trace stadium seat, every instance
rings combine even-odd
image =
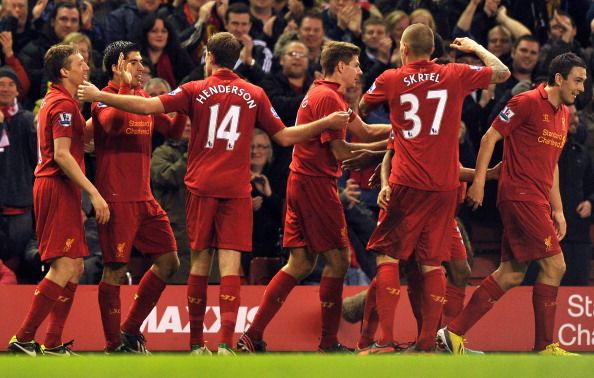
[[[249,284],[254,285],[265,285],[269,283],[272,278],[278,271],[282,266],[282,262],[280,258],[276,257],[273,258],[269,257],[255,257],[250,261],[249,280]]]

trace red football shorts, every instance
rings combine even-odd
[[[452,222],[454,218],[457,201],[457,190],[439,192],[435,191],[426,191],[394,184],[385,217],[378,225],[371,236],[367,247],[369,251],[387,255],[397,259],[408,260],[414,251],[417,261],[423,265],[434,266],[439,266],[441,262],[450,260],[450,249],[443,246],[451,246],[452,232]]]
[[[85,238],[81,204],[81,191],[74,183],[64,176],[54,176],[50,177],[39,177],[35,179],[33,190],[34,210],[36,221],[36,229],[41,260],[46,261],[61,257],[80,258],[88,255],[88,250]]]
[[[455,219],[453,219],[451,223],[451,240],[450,245],[451,243],[450,254],[450,260],[467,260],[467,252],[463,240],[462,236]]]
[[[520,262],[527,262],[552,256],[561,253],[561,250],[552,219],[550,205],[531,202],[522,202],[506,201],[499,204],[498,209],[500,213],[503,226],[503,230],[501,254],[501,261],[508,261],[514,259]]]
[[[98,224],[99,241],[105,263],[129,263],[132,246],[142,253],[155,257],[178,250],[168,216],[155,199],[147,201],[133,202],[109,202],[110,214],[110,219],[108,223],[102,225]]]
[[[252,250],[253,211],[251,198],[236,198],[228,199],[198,196],[188,191],[186,199],[186,215],[187,231],[191,249],[196,250],[201,250],[209,248],[226,249],[247,252]]]
[[[347,227],[342,205],[339,198],[336,179],[329,177],[314,177],[291,172],[288,179],[283,244],[284,248],[295,248],[308,247],[312,252],[321,253],[329,250],[348,248],[349,243]]]

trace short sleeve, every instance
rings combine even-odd
[[[509,135],[524,122],[530,113],[530,106],[529,97],[520,95],[511,98],[495,119],[492,124],[495,129],[505,137]]]
[[[378,76],[374,82],[364,95],[363,98],[364,103],[371,109],[375,108],[384,103],[388,101],[388,90],[387,85],[389,84],[390,78],[396,74],[396,70],[391,69],[385,71],[379,76]]]
[[[164,113],[179,112],[190,116],[192,106],[193,90],[196,82],[189,82],[177,88],[166,94],[158,96],[162,103],[165,110]]]
[[[72,138],[74,133],[73,128],[74,123],[79,111],[78,107],[73,102],[67,101],[62,101],[59,107],[58,107],[51,113],[50,118],[52,133],[54,139],[65,137]]]
[[[333,96],[324,96],[317,101],[316,106],[314,112],[318,117],[320,119],[329,115],[337,111],[347,111],[348,109],[346,103],[339,101],[337,97]],[[325,129],[320,135],[320,141],[323,143],[327,143],[333,140],[340,139],[345,139],[346,135],[346,129],[337,130]]]
[[[260,100],[258,104],[257,121],[259,127],[265,131],[268,135],[272,136],[285,128],[284,124],[275,110],[266,94],[262,91],[260,95]]]
[[[493,71],[491,67],[469,65],[463,64],[455,64],[456,70],[456,75],[459,79],[459,83],[466,92],[466,93],[470,93],[478,89],[486,89],[491,82],[492,74]]]

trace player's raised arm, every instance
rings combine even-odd
[[[349,113],[344,111],[337,111],[316,121],[296,126],[285,128],[272,136],[272,139],[277,143],[284,147],[305,141],[320,134],[320,133],[326,129],[338,130],[346,128],[349,117]]]
[[[147,98],[131,95],[124,95],[114,94],[99,90],[96,86],[89,82],[85,81],[80,84],[77,91],[77,97],[80,101],[91,102],[101,102],[107,105],[115,107],[122,110],[138,114],[146,115],[151,114],[164,113],[165,110],[159,98],[155,97],[151,98]],[[126,77],[131,76],[127,69],[127,64],[124,58],[123,54],[121,54],[118,61],[117,73],[127,82]]]
[[[507,66],[500,61],[497,57],[487,50],[487,49],[470,38],[465,37],[463,38],[456,38],[450,45],[450,47],[463,52],[471,52],[477,55],[486,66],[492,68],[492,72],[491,83],[501,83],[506,81],[511,75],[511,74]]]

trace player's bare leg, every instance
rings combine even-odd
[[[289,260],[286,265],[275,275],[267,286],[259,306],[258,311],[248,331],[244,333],[237,344],[237,349],[246,352],[262,352],[266,350],[266,345],[263,341],[263,332],[275,315],[280,309],[282,305],[291,291],[297,283],[308,276],[313,270],[316,264],[318,254],[309,251],[305,248],[294,248],[290,250]]]

